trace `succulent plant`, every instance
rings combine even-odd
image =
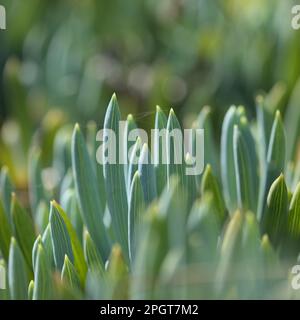
[[[7,289],[0,292],[2,299],[158,299],[271,298],[296,298],[290,284],[292,267],[296,264],[300,248],[300,163],[296,156],[297,136],[290,127],[286,130],[280,113],[275,106],[269,107],[266,99],[260,98],[257,102],[257,120],[248,120],[244,107],[230,107],[224,117],[219,149],[212,128],[210,107],[203,108],[194,123],[193,128],[205,129],[205,171],[199,176],[185,176],[184,171],[185,164],[175,164],[173,155],[168,153],[169,163],[145,164],[143,159],[160,152],[165,144],[158,138],[152,150],[139,139],[130,147],[140,150],[139,163],[119,164],[100,164],[96,161],[97,143],[96,139],[97,125],[91,122],[84,130],[77,124],[72,132],[66,127],[59,131],[54,144],[52,172],[56,172],[58,177],[55,186],[49,190],[38,150],[31,151],[29,163],[29,185],[30,205],[19,200],[20,196],[9,176],[7,169],[2,168],[0,182],[0,233],[1,265],[7,268]],[[155,129],[182,129],[172,108],[168,116],[158,107],[154,125]],[[108,105],[103,128],[117,130],[121,116],[115,94]],[[127,119],[126,135],[137,126],[131,114]],[[295,113],[290,107],[286,115]]]

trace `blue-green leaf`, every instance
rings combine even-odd
[[[15,239],[13,237],[11,240],[9,255],[8,270],[8,279],[11,299],[15,300],[27,300],[28,296],[28,283],[29,283],[25,260],[21,251]]]
[[[78,237],[80,241],[81,242],[83,231],[83,225],[82,216],[81,218],[79,207],[75,190],[71,189],[67,189],[69,190],[66,190],[61,199],[61,205],[65,212],[67,213],[71,223],[73,227],[76,231]]]
[[[0,178],[0,196],[2,200],[4,211],[7,217],[10,224],[12,224],[10,212],[11,212],[11,195],[14,190],[14,188],[10,179],[8,172],[8,168],[4,167],[1,169]]]
[[[124,300],[128,299],[128,269],[120,246],[117,244],[113,246],[111,254],[109,260],[108,268],[107,272],[108,284],[106,288],[107,299],[120,300]]]
[[[243,222],[243,215],[240,211],[236,211],[232,216],[228,225],[226,229],[220,250],[220,254],[218,266],[216,276],[216,290],[217,294],[221,294],[226,287],[227,281],[234,270],[234,263],[237,258],[237,253],[238,255],[240,245]]]
[[[205,165],[209,164],[212,168],[216,175],[218,175],[219,171],[219,165],[218,154],[214,137],[213,129],[212,124],[212,118],[211,120],[212,112],[211,107],[207,106],[206,106],[202,108],[201,112],[200,112],[196,122],[196,127],[200,129],[204,129],[205,134],[204,135],[204,139],[205,151],[204,155],[205,159]]]
[[[257,112],[257,129],[258,135],[257,139],[258,145],[258,149],[260,157],[261,172],[265,172],[263,171],[266,170],[266,165],[268,149],[269,141],[271,133],[273,120],[273,116],[270,111],[266,106],[265,100],[262,96],[258,96],[256,100],[257,106],[256,108]]]
[[[166,151],[166,141],[164,141],[166,138],[166,134],[167,122],[167,118],[165,114],[158,105],[156,108],[155,124],[154,145],[153,155],[155,171],[156,175],[157,187],[157,193],[160,195],[164,189],[167,183],[167,167],[165,163],[163,163],[163,155]]]
[[[34,243],[32,251],[32,262],[33,270],[35,270],[36,261],[38,252],[38,247],[43,244],[41,235],[38,235],[38,236]]]
[[[187,254],[189,263],[213,262],[216,258],[217,246],[218,240],[222,225],[220,222],[220,213],[219,213],[216,205],[216,201],[211,193],[204,193],[200,201],[199,199],[194,203],[187,221]],[[214,266],[210,265],[210,269]]]
[[[193,204],[195,200],[199,195],[198,189],[199,191],[199,189],[197,185],[199,183],[200,177],[201,176],[197,175],[191,174],[193,175],[186,175],[185,187],[184,191],[187,196],[188,207],[188,211],[191,209]],[[193,165],[193,160],[190,154],[191,153],[187,153],[185,157],[186,168]]]
[[[170,180],[172,175],[178,176],[181,182],[181,183],[185,184],[185,173],[184,168],[185,158],[183,142],[183,136],[181,127],[173,109],[171,109],[169,115],[167,125],[167,140],[166,144],[167,148],[167,169],[168,185],[170,185]]]
[[[84,235],[84,253],[85,259],[89,269],[90,269],[92,273],[96,273],[103,276],[104,274],[104,266],[103,262],[93,241],[88,232],[86,231]]]
[[[34,279],[33,300],[48,300],[52,298],[53,288],[53,281],[51,273],[51,267],[49,263],[47,255],[42,245],[39,243],[37,250],[37,255],[34,274],[35,275]]]
[[[151,203],[157,196],[156,181],[155,172],[153,164],[151,162],[151,157],[149,149],[147,144],[144,144],[142,150],[139,160],[138,170],[140,175],[140,179],[144,196],[145,202],[147,205]]]
[[[238,124],[240,116],[244,114],[244,108],[238,108],[238,110],[235,106],[231,106],[227,112],[223,122],[221,138],[221,173],[222,181],[224,192],[224,196],[226,203],[229,212],[234,212],[238,205],[236,182],[235,170],[234,161],[233,136],[234,126]]]
[[[79,203],[80,211],[82,215],[82,218],[86,225],[92,237],[100,251],[100,253],[103,259],[107,258],[109,251],[109,241],[107,237],[107,233],[103,222],[104,210],[104,204],[101,203],[99,195],[97,179],[96,178],[96,174],[91,163],[85,142],[82,134],[78,125],[76,125],[74,131],[72,141],[72,162],[73,172],[77,196]]]
[[[269,189],[276,178],[284,171],[286,159],[286,140],[285,131],[279,111],[277,111],[275,117],[272,128],[268,149],[266,167],[263,173],[260,184],[259,198],[258,207],[258,219],[261,219],[265,210],[267,197]]]
[[[55,209],[56,209],[60,216],[63,220],[67,229],[67,231],[70,237],[73,255],[74,255],[74,266],[75,266],[77,270],[82,284],[84,284],[85,279],[87,270],[86,262],[85,262],[83,250],[79,239],[78,238],[75,229],[74,229],[70,220],[66,213],[63,210],[54,200],[52,204]],[[73,256],[70,256],[70,260],[71,258]]]
[[[35,281],[31,280],[28,287],[28,300],[33,300],[34,283],[34,282]]]
[[[262,231],[269,236],[271,241],[274,245],[278,245],[280,240],[284,239],[287,226],[288,212],[289,203],[288,198],[288,192],[284,177],[283,175],[280,175],[274,182],[271,187],[268,196],[267,201],[267,205],[265,213],[262,219]]]
[[[252,171],[257,168],[253,168],[253,164],[248,144],[246,138],[243,134],[242,130],[239,129],[237,125],[234,128],[233,138],[234,158],[235,173],[236,181],[237,195],[238,205],[240,209],[251,210],[256,211],[256,204],[257,206],[256,195],[257,181],[255,178],[255,172]]]
[[[130,256],[131,260],[134,260],[136,249],[137,243],[136,243],[138,236],[138,231],[140,227],[141,223],[141,217],[145,207],[144,195],[142,187],[140,175],[138,171],[137,171],[134,176],[131,186],[129,198],[129,213],[128,217],[129,233],[129,248]]]
[[[160,212],[158,206],[153,204],[150,207],[145,214],[138,238],[136,256],[133,265],[132,272],[135,276],[132,278],[131,293],[131,297],[141,299],[154,298],[154,292],[155,282],[158,276],[161,265],[168,251],[168,238],[166,216]],[[164,202],[168,202],[166,198],[161,205],[163,209],[169,205]],[[152,278],[152,281],[147,280]]]
[[[285,119],[285,123],[287,130],[287,138],[288,136],[287,145],[287,153],[288,159],[295,159],[296,149],[299,144],[300,128],[300,109],[298,105],[300,98],[300,80],[298,80],[295,86],[287,108]]]
[[[224,201],[217,181],[212,172],[212,169],[210,165],[207,165],[201,181],[201,191],[202,195],[203,195],[208,192],[212,194],[211,195],[215,203],[215,207],[216,207],[220,223],[223,223],[226,217],[226,209]]]
[[[25,259],[30,269],[32,269],[32,250],[34,242],[36,237],[35,232],[35,228],[31,216],[22,208],[14,193],[12,199],[12,203],[11,207],[14,226],[14,232],[19,245],[23,253]]]
[[[138,137],[132,149],[132,152],[130,158],[128,170],[127,185],[127,191],[128,195],[130,194],[130,190],[133,177],[135,173],[138,169],[139,159],[141,154],[142,146],[140,137]]]
[[[34,216],[36,212],[40,201],[48,201],[47,196],[44,187],[42,179],[42,174],[40,162],[40,151],[33,149],[31,152],[30,156],[29,167],[29,190],[31,209],[33,213]]]
[[[73,252],[70,237],[67,228],[63,219],[57,209],[53,204],[51,204],[50,215],[50,225],[51,235],[53,250],[54,259],[57,270],[62,270],[64,262],[65,256],[67,254],[73,262],[74,261]]]
[[[91,160],[91,164],[93,165],[97,176],[98,192],[100,199],[101,204],[105,205],[106,201],[105,184],[103,174],[103,165],[97,161],[97,155],[96,157],[97,151],[97,126],[95,122],[94,121],[90,121],[87,126],[87,139],[88,149],[90,156]]]
[[[111,218],[113,228],[116,239],[120,244],[127,259],[129,258],[128,251],[128,207],[126,187],[124,175],[124,165],[119,163],[120,154],[119,145],[119,131],[120,111],[115,93],[112,97],[105,115],[104,126],[104,141],[103,145],[105,150],[113,147],[108,139],[108,131],[112,129],[116,136],[116,163],[114,164],[106,162],[104,164],[104,174],[107,198],[107,202]]]
[[[124,159],[126,159],[124,166],[124,170],[126,185],[129,185],[130,187],[131,182],[128,181],[129,176],[128,175],[129,164],[128,161],[129,161],[128,157],[128,153],[135,143],[134,141],[128,141],[128,137],[131,131],[138,128],[133,117],[130,113],[127,117],[126,126],[125,125],[124,136]]]
[[[51,227],[49,222],[48,225],[45,230],[42,236],[42,240],[43,246],[47,255],[49,263],[50,263],[51,267],[55,267],[53,248],[51,234]]]
[[[77,271],[74,266],[70,260],[67,255],[65,255],[64,260],[64,262],[61,274],[61,279],[73,289],[79,289],[80,287],[80,280]]]
[[[288,233],[289,237],[293,239],[294,241],[298,242],[298,246],[299,248],[300,234],[300,183],[299,183],[293,195],[290,205],[288,219]]]

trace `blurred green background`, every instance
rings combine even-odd
[[[141,126],[148,128],[152,125],[156,103],[166,110],[173,107],[180,118],[188,120],[205,105],[211,105],[214,110],[216,137],[221,127],[220,119],[231,104],[243,104],[248,110],[250,117],[255,115],[255,98],[257,94],[270,92],[278,100],[283,114],[300,75],[300,31],[294,31],[291,27],[291,8],[295,1],[289,0],[143,0],[107,0],[1,0],[7,11],[7,31],[0,31],[0,107],[1,145],[0,164],[7,164],[20,185],[25,184],[27,151],[34,139],[38,139],[43,148],[45,166],[51,160],[46,151],[52,148],[54,133],[64,123],[79,122],[83,127],[92,119],[101,125],[107,104],[113,92],[117,93],[123,115],[132,113]]]

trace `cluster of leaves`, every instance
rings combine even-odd
[[[78,124],[73,131],[64,126],[56,136],[54,147],[54,159],[51,171],[46,174],[41,168],[39,151],[33,150],[30,156],[29,177],[30,213],[22,207],[15,193],[14,187],[5,168],[1,170],[0,185],[0,247],[2,255],[1,265],[7,269],[7,290],[1,291],[1,298],[6,299],[111,299],[146,298],[150,299],[173,298],[249,298],[294,297],[290,284],[290,270],[297,261],[300,245],[300,163],[286,165],[286,135],[279,110],[273,113],[264,99],[259,98],[257,108],[257,121],[249,124],[244,108],[232,106],[228,111],[223,121],[220,152],[216,147],[213,138],[210,107],[203,108],[194,124],[194,128],[205,129],[205,172],[199,176],[185,176],[184,169],[189,163],[187,154],[181,165],[177,164],[172,148],[174,141],[167,135],[167,150],[162,150],[165,142],[157,136],[152,155],[160,157],[164,151],[168,153],[169,164],[147,164],[143,159],[151,157],[147,144],[141,145],[141,138],[133,144],[133,155],[139,155],[138,165],[131,158],[128,165],[106,163],[102,165],[96,162],[97,145],[96,140],[97,126],[93,123],[88,124],[85,136]],[[174,129],[183,130],[172,108],[168,116],[157,106],[154,128],[170,132]],[[113,129],[118,136],[120,113],[115,94],[109,103],[104,122],[104,130]],[[131,130],[137,127],[133,117],[129,114],[124,139],[116,143],[123,143]],[[46,186],[53,177],[55,171],[58,178],[55,191],[51,194]],[[59,199],[59,204],[55,201],[50,202],[51,198]]]

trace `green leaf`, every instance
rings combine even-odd
[[[276,247],[285,236],[286,228],[287,228],[288,210],[289,204],[287,187],[283,175],[280,175],[274,182],[271,187],[268,195],[267,202],[267,207],[264,215],[262,219],[262,232],[268,234],[272,242]]]
[[[268,149],[267,157],[266,168],[263,173],[261,181],[259,194],[258,213],[258,219],[261,219],[265,210],[268,192],[272,184],[277,177],[283,172],[285,167],[286,153],[286,143],[285,130],[282,121],[281,116],[279,111],[277,111],[275,117],[272,128]]]
[[[9,285],[10,295],[13,300],[27,300],[28,296],[28,276],[26,267],[26,263],[24,259],[23,255],[15,239],[11,238],[10,251],[9,251],[8,274],[8,279]]]
[[[50,212],[50,225],[51,235],[53,250],[54,259],[57,270],[62,270],[64,262],[65,256],[67,254],[73,262],[74,260],[72,248],[70,237],[66,226],[64,221],[56,207],[55,207],[52,202]]]
[[[40,162],[41,155],[39,150],[33,149],[30,154],[29,169],[29,191],[31,208],[33,215],[35,215],[39,204],[42,200],[47,202],[47,198],[42,179],[42,172]]]
[[[185,179],[184,162],[185,158],[183,144],[183,139],[182,130],[178,120],[173,109],[171,109],[169,115],[167,125],[167,141],[166,145],[167,155],[167,171],[168,185],[170,185],[170,180],[172,175],[178,176],[182,184],[185,184]],[[181,141],[177,141],[174,136],[175,135],[178,139],[180,136],[181,133]]]
[[[264,235],[262,238],[261,243],[261,250],[263,254],[264,263],[270,267],[273,267],[276,260],[278,263],[278,257],[275,252],[269,239],[268,235]]]
[[[138,169],[139,158],[140,158],[142,148],[141,139],[142,138],[138,137],[132,149],[132,153],[130,158],[128,170],[127,185],[127,189],[128,195],[130,194],[130,190],[132,181],[135,173]]]
[[[262,270],[262,262],[260,252],[260,232],[258,222],[255,214],[251,212],[246,212],[242,232],[241,242],[241,246],[237,262],[236,274],[244,274],[241,278],[237,277],[238,285],[238,296],[244,299],[253,299],[259,297],[261,289],[261,283],[260,274]]]
[[[36,238],[34,225],[31,216],[22,208],[14,193],[12,196],[12,204],[11,206],[12,210],[12,214],[14,226],[14,232],[19,245],[23,253],[26,262],[32,271],[32,250],[35,239]]]
[[[130,149],[134,146],[135,142],[133,141],[128,141],[128,137],[130,132],[135,129],[137,129],[137,126],[133,117],[130,113],[127,117],[127,119],[124,134],[124,147],[125,145],[123,152],[124,150],[124,159],[126,159],[126,161],[124,165],[125,181],[127,183],[125,184],[130,186],[131,182],[128,181],[129,176],[128,174],[129,166],[128,161],[129,161],[128,157],[128,153]]]
[[[127,195],[124,174],[124,165],[119,163],[120,154],[119,145],[119,130],[120,112],[116,96],[115,93],[112,97],[106,112],[104,123],[104,144],[103,142],[104,151],[112,147],[108,138],[107,140],[109,130],[113,130],[116,136],[116,164],[112,164],[107,162],[104,163],[104,174],[107,198],[107,202],[111,218],[113,230],[117,240],[120,244],[127,260],[129,259],[128,246],[128,208]]]
[[[281,115],[279,111],[277,111],[275,117],[271,133],[270,140],[267,157],[267,161],[268,165],[272,171],[283,171],[286,161],[286,140],[285,129],[282,120]]]
[[[227,283],[227,279],[230,279],[230,275],[234,272],[234,264],[237,255],[239,251],[242,229],[243,215],[240,211],[236,211],[231,218],[227,227],[225,231],[224,237],[221,245],[219,261],[218,267],[216,275],[216,293],[221,294],[226,287]]]
[[[300,237],[300,183],[299,183],[293,195],[290,206],[289,210],[288,219],[288,234],[290,238],[299,243]],[[298,243],[298,248],[299,246],[299,244]]]
[[[33,300],[48,300],[52,298],[53,286],[53,281],[51,273],[51,267],[44,249],[40,243],[37,250],[37,255],[34,274],[35,274],[34,281]]]
[[[234,160],[235,171],[236,181],[237,195],[238,205],[240,209],[251,210],[256,211],[256,194],[257,182],[255,178],[255,173],[252,160],[251,155],[249,151],[249,145],[242,131],[241,131],[236,124],[234,128],[233,138]]]
[[[205,165],[211,165],[213,172],[215,172],[218,176],[219,172],[219,165],[218,154],[214,137],[214,132],[212,124],[212,111],[211,107],[207,106],[204,106],[199,114],[199,115],[196,122],[196,128],[203,129],[205,133],[204,136],[205,153],[204,154],[205,159],[204,161]]]
[[[103,222],[104,208],[104,204],[101,203],[99,195],[97,179],[91,163],[83,136],[78,125],[76,125],[74,131],[72,141],[72,162],[73,172],[76,189],[77,197],[79,201],[79,205],[82,218],[86,225],[93,239],[100,251],[100,253],[103,259],[107,258],[109,250],[109,243],[106,230]]]
[[[11,210],[11,195],[14,190],[14,188],[10,179],[8,172],[8,168],[4,167],[1,169],[0,178],[0,196],[2,200],[4,211],[10,224],[12,225],[11,216],[10,214]]]
[[[11,228],[6,214],[5,215],[5,210],[2,204],[2,202],[0,199],[0,249],[3,256],[6,262],[8,261],[8,260],[10,241],[12,234]]]
[[[261,243],[261,254],[263,266],[263,269],[261,274],[261,278],[262,286],[266,296],[270,296],[270,293],[274,291],[274,287],[279,281],[285,281],[286,273],[282,271],[282,267],[280,264],[278,255],[273,248],[267,235],[263,235]]]
[[[227,112],[223,122],[221,138],[221,171],[222,183],[224,191],[224,196],[227,207],[230,213],[236,209],[238,205],[235,167],[234,163],[234,159],[233,136],[234,126],[238,124],[240,116],[244,114],[244,108],[238,108],[238,110],[235,106],[231,106]]]
[[[33,300],[34,283],[34,282],[35,281],[31,280],[28,287],[28,300]]]
[[[52,244],[51,229],[50,223],[49,223],[44,232],[42,236],[42,240],[43,246],[47,255],[50,265],[54,268],[55,264],[54,259],[53,246]]]
[[[38,249],[39,245],[42,245],[43,244],[41,235],[39,235],[35,241],[33,246],[32,253],[32,262],[33,270],[35,270],[36,261],[37,259]]]
[[[216,259],[217,245],[222,225],[220,223],[220,214],[217,209],[216,203],[212,193],[206,193],[202,195],[201,201],[199,198],[195,203],[192,208],[187,221],[187,237],[188,241],[187,252],[189,263],[205,263],[212,262]],[[211,272],[213,270],[207,270],[207,272]],[[213,267],[211,263],[209,268]],[[202,268],[205,268],[204,264]]]
[[[105,185],[103,173],[103,165],[100,163],[98,163],[96,153],[97,155],[97,126],[95,122],[94,121],[90,121],[87,126],[87,136],[88,148],[91,160],[92,165],[94,165],[97,177],[98,191],[98,192],[100,199],[101,204],[105,204],[106,202]]]
[[[299,181],[300,181],[300,162],[299,159],[296,163],[296,167],[294,169],[294,175],[292,185],[292,190],[295,190]]]
[[[269,141],[272,129],[273,120],[273,116],[269,109],[266,106],[265,99],[261,96],[256,97],[257,123],[258,138],[257,138],[259,154],[260,156],[261,172],[265,172],[263,171],[266,170],[266,164],[268,149]]]
[[[286,112],[285,120],[285,124],[287,129],[287,138],[288,136],[287,145],[287,153],[288,159],[295,159],[296,149],[299,144],[300,128],[300,109],[298,104],[300,97],[300,80],[298,80],[293,90]]]
[[[110,255],[107,273],[108,279],[108,285],[107,289],[108,295],[107,299],[120,300],[124,300],[128,299],[128,271],[127,266],[125,262],[121,247],[117,244],[113,246],[111,255]]]
[[[77,236],[75,229],[74,229],[70,220],[66,213],[63,210],[54,200],[52,204],[63,219],[70,237],[72,247],[72,251],[74,256],[74,265],[78,271],[79,276],[82,284],[84,284],[85,279],[87,270],[87,266],[85,261],[84,254],[80,241]]]
[[[134,176],[131,186],[129,198],[129,214],[128,218],[129,228],[129,249],[131,261],[133,261],[135,256],[136,248],[137,244],[136,242],[138,237],[137,235],[141,224],[141,220],[142,214],[145,208],[144,194],[143,192],[140,175],[138,171],[137,171]]]
[[[211,193],[215,203],[220,222],[223,223],[226,217],[226,210],[224,201],[218,185],[218,183],[212,172],[212,169],[210,165],[207,165],[204,173],[202,178],[201,187],[201,191],[202,195],[206,193],[206,192],[210,192]]]
[[[187,202],[188,206],[187,210],[189,211],[192,207],[195,200],[199,196],[198,191],[197,183],[199,183],[199,175],[186,175],[186,179],[184,189],[185,196],[187,196]],[[186,167],[192,166],[193,164],[193,160],[190,154],[191,153],[187,153],[185,157],[185,161]]]
[[[100,256],[96,247],[93,241],[88,232],[87,230],[84,235],[84,255],[89,269],[94,273],[96,273],[103,276],[104,274],[104,265],[101,256]]]
[[[161,265],[168,251],[168,239],[166,218],[165,215],[161,214],[157,206],[153,204],[147,211],[142,225],[140,234],[138,235],[137,250],[136,257],[133,263],[132,274],[134,274],[131,285],[131,299],[153,299],[154,295],[155,283],[158,276]],[[151,278],[151,281],[147,280]]]
[[[260,246],[260,232],[258,222],[254,213],[253,213],[249,211],[245,214],[245,216],[242,233],[241,244],[242,249],[242,253],[245,257],[243,258],[248,259],[248,263],[250,261],[258,260],[259,258],[258,253]]]
[[[187,194],[183,189],[177,176],[172,176],[169,187],[165,190],[158,203],[160,214],[165,216],[167,224],[166,226],[167,230],[168,243],[170,248],[175,249],[181,248],[185,242],[186,236],[186,230],[187,212],[188,214],[187,205]]]
[[[65,212],[66,212],[71,223],[76,232],[78,238],[82,240],[83,228],[83,222],[80,213],[79,207],[75,190],[71,189],[67,189],[64,193],[61,199],[61,206]]]
[[[144,144],[142,150],[139,160],[138,170],[140,175],[140,179],[144,196],[145,202],[148,206],[157,196],[156,181],[155,176],[155,172],[153,164],[151,162],[151,157],[149,149],[147,144]]]
[[[158,300],[171,299],[188,300],[192,293],[192,289],[187,287],[185,283],[177,285],[178,276],[184,267],[185,258],[184,249],[178,248],[174,250],[170,250],[164,260],[160,270],[155,291],[155,295]],[[183,281],[195,281],[195,276],[190,274],[183,275],[184,279]],[[189,275],[191,275],[193,280],[190,280]],[[200,290],[197,290],[198,296]]]
[[[108,294],[107,293],[107,283],[106,278],[103,278],[99,272],[89,270],[87,276],[85,290],[85,294],[87,299],[94,300],[100,300],[107,299]]]
[[[252,172],[253,182],[254,186],[256,187],[259,183],[259,162],[257,154],[256,146],[254,138],[252,132],[251,127],[246,116],[240,116],[239,128],[248,148],[248,155],[250,159],[250,164],[249,162],[250,168],[248,169]],[[255,187],[254,205],[253,205],[255,210],[253,212],[257,213],[256,212],[257,205],[258,201],[258,196]]]
[[[158,105],[156,108],[155,124],[154,145],[153,155],[155,171],[156,175],[157,189],[157,193],[160,195],[164,189],[167,183],[167,167],[165,163],[163,163],[163,155],[166,151],[166,142],[164,138],[166,135],[164,134],[167,127],[167,118],[165,114]]]
[[[76,270],[74,266],[70,260],[67,255],[65,255],[64,260],[63,269],[62,267],[61,277],[62,281],[63,281],[69,285],[72,289],[76,289],[80,288],[80,280]]]

